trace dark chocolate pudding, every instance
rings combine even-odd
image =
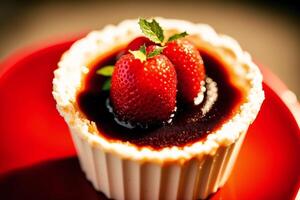
[[[160,149],[166,147],[178,146],[182,147],[204,139],[208,134],[217,129],[235,114],[238,108],[243,101],[243,90],[230,82],[228,67],[215,55],[209,52],[203,50],[199,50],[204,62],[207,77],[206,86],[206,91],[204,94],[204,98],[201,104],[196,106],[185,105],[177,102],[177,111],[171,123],[145,129],[138,128],[130,129],[120,125],[115,121],[114,116],[107,108],[107,100],[109,97],[109,91],[103,91],[102,86],[108,77],[101,76],[95,73],[100,68],[107,65],[114,65],[121,51],[120,50],[110,54],[105,57],[92,66],[90,71],[84,81],[84,85],[77,98],[78,105],[83,114],[90,120],[96,123],[99,133],[110,141],[118,141],[129,142],[139,147],[147,147],[155,149]]]

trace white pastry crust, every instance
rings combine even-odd
[[[217,34],[209,25],[203,24],[194,24],[190,22],[181,20],[159,18],[155,18],[165,30],[176,30],[179,32],[186,31],[191,35],[196,36],[199,41],[217,51],[220,56],[232,67],[234,73],[238,74],[249,87],[246,96],[246,100],[239,108],[238,112],[218,130],[208,135],[206,139],[181,148],[177,147],[167,147],[160,150],[155,150],[145,147],[139,148],[135,145],[128,142],[117,141],[113,142],[109,141],[99,133],[94,122],[89,120],[78,110],[76,102],[77,91],[81,88],[82,80],[89,71],[88,64],[98,57],[107,53],[119,46],[123,46],[136,37],[142,35],[137,23],[137,19],[131,20],[126,20],[117,25],[109,25],[101,30],[91,32],[84,38],[74,43],[70,49],[64,53],[58,65],[58,69],[54,71],[55,76],[53,82],[53,95],[57,103],[57,108],[71,129],[77,130],[80,137],[88,141],[92,147],[99,148],[105,152],[111,152],[125,159],[140,161],[151,161],[159,163],[174,162],[178,162],[182,163],[193,158],[200,158],[206,155],[214,155],[217,150],[220,146],[228,146],[234,143],[242,133],[246,131],[257,115],[264,99],[264,93],[262,89],[262,76],[256,64],[252,61],[251,57],[247,52],[243,51],[237,42],[228,36]]]

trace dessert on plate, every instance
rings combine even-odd
[[[173,19],[156,18],[148,20],[144,19],[126,20],[117,25],[109,25],[99,31],[93,31],[84,38],[76,42],[72,46],[62,57],[58,65],[53,82],[53,95],[57,103],[57,109],[64,118],[70,130],[78,155],[81,167],[96,190],[103,192],[108,198],[119,199],[202,199],[215,192],[225,183],[229,176],[248,128],[256,117],[264,98],[262,87],[262,75],[248,53],[242,50],[235,40],[225,35],[218,34],[208,25]]]

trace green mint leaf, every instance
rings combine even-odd
[[[103,90],[105,91],[110,90],[111,84],[111,78],[107,79],[104,83],[102,87],[102,91]]]
[[[104,76],[112,76],[114,70],[114,66],[112,65],[107,65],[109,66],[105,66],[96,71],[97,74]]]
[[[146,47],[144,43],[140,48],[139,51],[140,51],[144,54],[146,55]]]
[[[146,20],[147,19],[140,18],[139,20],[139,24],[140,28],[145,35],[147,37],[152,41],[158,44],[161,44],[164,40],[164,36],[163,31],[159,24],[153,19],[151,22]]]
[[[133,55],[135,59],[138,59],[142,62],[146,61],[147,58],[145,53],[142,51],[144,50],[140,51],[142,50],[133,51],[129,50],[129,52]],[[146,53],[146,50],[145,51]]]
[[[161,47],[157,46],[154,50],[147,55],[148,58],[151,58],[162,53],[162,52],[165,47]]]
[[[182,33],[171,35],[173,36],[169,37],[168,42],[176,40],[180,38],[182,38],[188,35],[187,32],[182,32]]]

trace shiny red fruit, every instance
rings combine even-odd
[[[156,43],[154,43],[147,38],[143,36],[139,36],[141,37],[138,37],[131,41],[128,45],[126,49],[127,54],[129,50],[133,51],[135,50],[139,50],[141,46],[145,44],[147,46],[153,45]]]
[[[177,39],[179,40],[172,41],[167,43],[165,48],[163,54],[167,56],[173,64],[176,70],[178,82],[178,89],[180,97],[187,102],[194,102],[195,98],[197,98],[201,91],[201,82],[203,82],[205,78],[205,70],[202,58],[201,57],[197,48],[187,40],[183,39]]]
[[[177,81],[175,68],[168,58],[163,55],[157,55],[143,62],[136,58],[131,54],[126,54],[119,59],[115,65],[115,69],[113,73],[110,92],[110,97],[113,109],[118,119],[122,121],[139,123],[143,124],[160,123],[168,120],[175,109],[176,105],[176,89]]]

